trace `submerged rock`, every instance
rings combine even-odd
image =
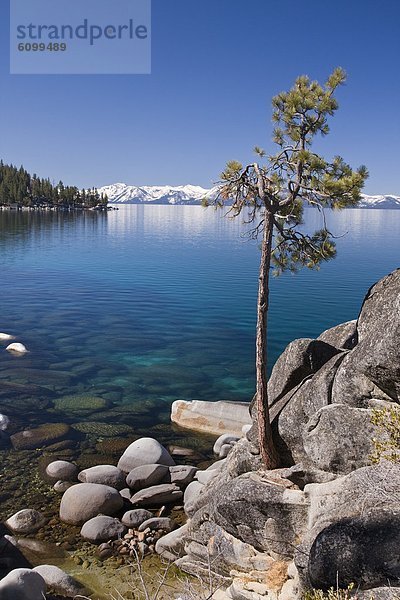
[[[24,344],[20,343],[16,342],[18,343],[12,343],[7,346],[6,349],[8,352],[18,354],[26,354],[28,351]]]
[[[0,341],[6,341],[10,340],[15,339],[15,336],[2,332],[0,332]]]
[[[10,439],[15,450],[29,450],[49,445],[66,437],[70,430],[69,424],[61,423],[47,423],[35,428],[26,430],[13,434]]]
[[[5,431],[8,427],[10,423],[10,420],[8,416],[0,413],[0,431]]]
[[[51,478],[56,481],[60,480],[68,482],[76,481],[79,469],[76,465],[70,462],[61,460],[50,462],[46,468],[46,474]]]
[[[113,423],[108,423],[93,421],[83,421],[85,422],[74,423],[72,426],[74,429],[82,433],[90,435],[95,435],[101,437],[109,437],[111,438],[115,436],[123,435],[128,433],[132,433],[133,430],[131,426],[125,424]]]
[[[64,396],[55,400],[55,409],[68,413],[81,412],[93,412],[107,408],[109,404],[108,401],[103,398],[86,394],[79,395],[72,395]]]

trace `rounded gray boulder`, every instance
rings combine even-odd
[[[79,481],[86,483],[95,483],[109,486],[119,490],[123,489],[126,485],[125,480],[125,474],[117,467],[110,465],[98,465],[81,471],[78,475]]]
[[[130,471],[126,478],[126,482],[130,489],[134,491],[138,491],[144,488],[159,484],[167,477],[169,470],[167,466],[160,464],[149,464],[137,467]]]
[[[145,509],[135,509],[126,512],[123,516],[121,522],[125,525],[130,528],[136,529],[144,522],[149,519],[153,517],[153,514],[149,511]]]
[[[139,466],[151,464],[160,464],[168,466],[174,466],[175,462],[165,447],[164,447],[156,440],[152,438],[140,438],[129,445],[121,457],[118,463],[118,468],[127,473]]]
[[[46,474],[51,478],[56,481],[60,480],[69,482],[76,481],[78,474],[79,470],[77,466],[70,462],[61,460],[51,462],[46,469]]]
[[[85,590],[83,586],[71,576],[66,573],[57,566],[44,564],[46,565],[40,565],[34,568],[33,571],[39,574],[44,580],[48,587],[52,589],[57,594],[64,596],[73,597],[85,593]]]
[[[63,522],[75,525],[80,525],[92,518],[96,516],[100,513],[111,516],[118,512],[122,507],[124,502],[118,491],[111,487],[99,484],[91,483],[80,483],[69,488],[64,494],[61,500],[60,507],[60,518]]]
[[[33,509],[24,509],[19,511],[10,517],[4,524],[15,533],[23,534],[27,534],[35,532],[39,529],[45,524],[46,520],[43,514]]]
[[[83,538],[92,543],[98,544],[112,540],[118,539],[127,533],[127,527],[121,523],[118,519],[107,516],[100,515],[93,518],[86,522],[83,526],[80,533]]]
[[[38,573],[30,569],[22,568],[13,570],[0,580],[0,596],[1,600],[43,600],[46,589],[46,583],[42,576]]]

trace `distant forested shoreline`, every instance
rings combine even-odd
[[[97,188],[81,189],[75,186],[65,186],[61,180],[58,184],[52,183],[49,178],[40,178],[36,174],[32,175],[21,166],[20,169],[13,165],[5,165],[1,159],[0,164],[0,209],[4,208],[17,209],[21,208],[70,210],[77,209],[88,209],[107,210],[108,198],[106,194],[98,192]]]

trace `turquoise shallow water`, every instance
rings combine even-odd
[[[56,396],[89,392],[106,398],[115,406],[125,405],[132,413],[149,408],[141,424],[167,422],[170,403],[177,398],[210,400],[227,399],[250,400],[254,385],[253,355],[258,259],[260,254],[256,243],[242,238],[243,226],[214,212],[200,207],[127,205],[106,214],[19,213],[0,211],[1,314],[0,331],[13,332],[31,351],[21,359],[0,350],[0,380],[36,384],[50,388]],[[329,219],[330,228],[338,235],[338,257],[317,272],[303,271],[296,276],[286,275],[272,281],[270,320],[270,365],[274,362],[287,343],[298,336],[315,337],[324,329],[357,316],[364,295],[372,283],[399,265],[400,237],[400,211],[355,209],[332,215]],[[307,211],[306,227],[320,226],[318,213]]]

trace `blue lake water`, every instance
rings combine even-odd
[[[200,207],[127,205],[106,214],[21,213],[0,211],[1,308],[0,330],[15,334],[31,352],[20,359],[0,349],[0,381],[36,384],[50,388],[58,396],[88,393],[106,398],[116,407],[126,406],[126,418],[119,409],[117,420],[135,425],[135,413],[144,415],[140,425],[167,423],[170,403],[176,399],[224,399],[251,400],[254,388],[254,335],[259,251],[257,243],[241,236],[247,230],[240,222],[227,219],[222,213]],[[296,275],[285,275],[272,280],[269,327],[271,366],[288,342],[297,337],[313,337],[335,324],[357,317],[365,293],[376,280],[399,266],[400,250],[400,211],[355,209],[329,215],[329,227],[337,236],[338,256],[318,272],[304,270]],[[319,213],[309,210],[306,217],[306,227],[312,229],[321,226]],[[109,410],[102,420],[111,419]]]

